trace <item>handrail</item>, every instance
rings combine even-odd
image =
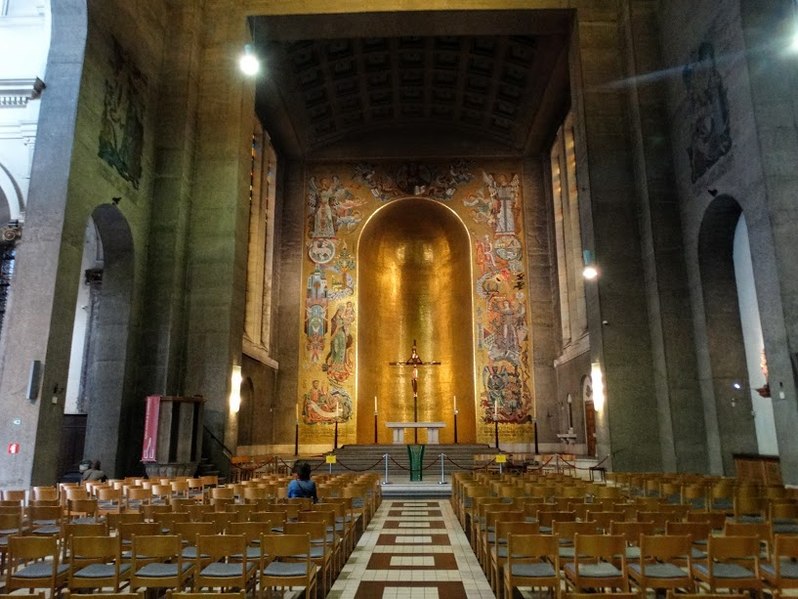
[[[205,425],[203,423],[203,428],[205,433],[222,448],[222,453],[227,460],[232,465],[233,452]]]

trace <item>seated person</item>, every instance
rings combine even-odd
[[[309,463],[305,462],[300,462],[294,465],[294,470],[296,478],[289,483],[287,493],[287,498],[303,498],[307,497],[311,498],[315,504],[318,500],[316,486],[315,482],[310,480],[311,474],[311,467]]]

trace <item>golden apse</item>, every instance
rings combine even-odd
[[[454,443],[455,395],[458,414],[458,443],[476,442],[475,410],[473,301],[472,297],[471,246],[466,226],[452,210],[439,202],[415,197],[390,202],[376,211],[364,226],[357,248],[359,323],[357,333],[357,443],[374,443],[374,416],[376,411],[379,443],[391,443],[391,433],[385,426],[385,422],[412,422],[414,417],[412,380],[413,367],[393,366],[389,362],[404,362],[409,358],[414,339],[423,362],[440,361],[440,365],[420,366],[418,370],[418,421],[442,421],[447,425],[440,433],[441,443]],[[422,430],[418,441],[427,441]]]

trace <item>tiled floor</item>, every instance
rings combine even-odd
[[[448,500],[386,500],[381,505],[328,595],[332,599],[469,599],[494,598],[493,594]]]

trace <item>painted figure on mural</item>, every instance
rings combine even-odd
[[[315,238],[334,238],[338,227],[338,204],[344,204],[352,198],[352,194],[343,187],[340,179],[336,174],[330,178],[323,177],[317,181],[315,177],[311,177],[309,181],[308,206],[311,213],[310,222],[310,237]]]
[[[515,219],[516,202],[520,186],[519,176],[515,174],[510,180],[503,172],[496,177],[483,171],[483,178],[489,190],[491,201],[491,219],[497,235],[516,233]]]
[[[480,267],[481,274],[495,270],[497,266],[494,255],[494,251],[493,244],[489,236],[485,234],[482,241],[478,239],[475,241],[477,258],[476,259],[477,263]]]
[[[721,76],[716,67],[713,44],[704,41],[699,47],[697,53],[697,60],[685,66],[683,73],[683,80],[687,91],[691,114],[690,145],[687,150],[690,162],[692,182],[695,182],[724,155],[730,150],[732,144],[727,96]]]
[[[332,382],[344,382],[349,376],[353,366],[352,354],[353,338],[350,332],[350,328],[354,321],[354,310],[351,302],[347,302],[347,305],[340,305],[332,317],[330,324],[331,335],[330,340],[330,349],[325,358],[323,369]]]

